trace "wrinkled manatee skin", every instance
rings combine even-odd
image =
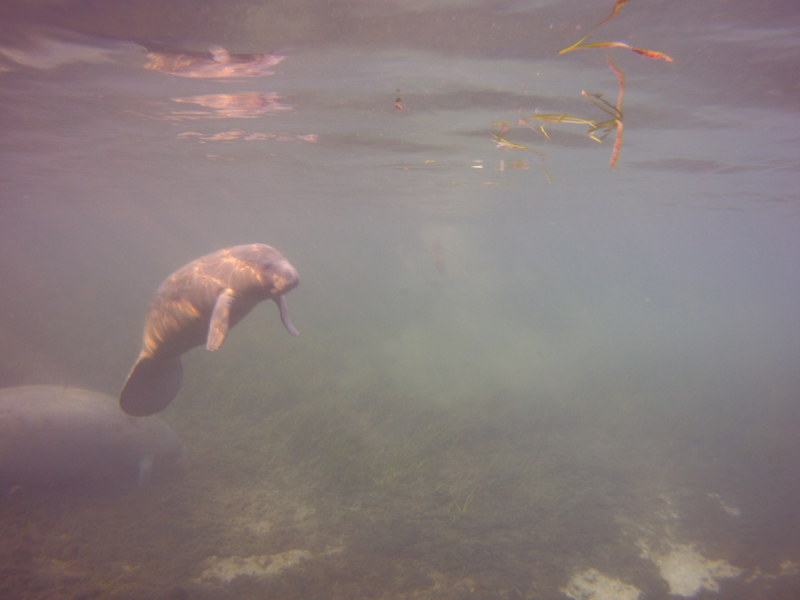
[[[181,466],[185,462],[186,450],[170,427],[156,417],[129,417],[119,407],[117,399],[97,392],[62,386],[33,385],[0,389],[0,482],[4,485],[29,484],[47,484],[70,480],[113,479],[146,483],[152,465],[156,468]]]

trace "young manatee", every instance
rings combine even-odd
[[[270,298],[277,303],[284,326],[292,335],[299,335],[290,321],[284,295],[299,284],[298,272],[279,251],[265,244],[252,244],[227,248],[200,258],[179,269],[161,284],[147,310],[141,353],[120,394],[120,406],[128,414],[134,416],[148,416],[163,410],[178,393],[182,379],[181,354],[204,343],[208,351],[218,350],[229,330],[248,314],[255,305]]]

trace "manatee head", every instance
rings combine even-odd
[[[259,283],[265,299],[269,298],[274,300],[279,308],[281,319],[286,329],[293,335],[300,335],[291,322],[288,313],[288,309],[284,295],[299,285],[299,276],[297,271],[280,252],[270,246],[263,244],[254,244],[250,246],[241,247],[239,258],[248,263],[257,271]]]
[[[262,280],[269,290],[269,294],[272,298],[276,298],[285,294],[299,285],[299,276],[297,270],[276,250],[270,248],[271,252],[262,254],[255,262],[260,268]]]

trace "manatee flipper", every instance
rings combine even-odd
[[[148,416],[161,411],[174,399],[180,388],[183,375],[182,364],[179,357],[166,362],[148,357],[142,357],[136,363],[125,384],[120,395],[120,406],[124,412],[132,416]]]
[[[141,487],[148,485],[151,475],[155,456],[152,453],[141,458],[139,462],[139,468],[138,485]]]
[[[213,309],[210,320],[206,348],[209,351],[216,351],[221,346],[225,339],[229,329],[230,308],[234,298],[232,289],[226,289],[218,296]]]
[[[288,307],[286,303],[285,295],[281,294],[275,300],[278,306],[281,320],[288,332],[295,336],[299,336],[300,334],[293,325],[289,317],[288,311]]]

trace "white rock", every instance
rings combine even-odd
[[[666,554],[661,554],[650,551],[643,545],[642,557],[651,559],[659,569],[662,578],[666,580],[669,585],[671,594],[687,597],[692,597],[704,590],[715,592],[719,591],[719,580],[739,576],[743,571],[724,560],[709,560],[699,553],[693,545],[679,544],[670,544],[671,551]]]
[[[624,583],[620,580],[611,578],[594,569],[590,569],[581,573],[574,575],[566,587],[560,588],[561,592],[574,600],[638,600],[641,592],[638,588]]]
[[[292,550],[274,555],[254,555],[247,557],[234,556],[227,558],[212,556],[206,560],[206,567],[198,580],[200,583],[219,586],[228,584],[236,578],[242,576],[250,577],[256,579],[266,579],[274,576],[286,569],[294,567],[311,558],[311,553],[305,550]]]

